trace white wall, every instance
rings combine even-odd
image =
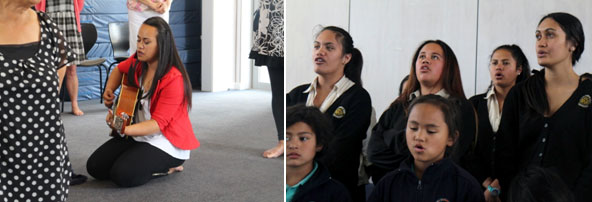
[[[254,2],[247,0],[237,0],[238,7],[237,12],[238,12],[240,23],[237,23],[237,27],[239,36],[237,38],[237,45],[239,46],[236,53],[238,57],[237,62],[237,66],[239,71],[237,71],[238,75],[236,75],[238,80],[235,83],[235,88],[240,90],[252,88],[252,74],[253,60],[248,58],[251,50],[252,42],[252,36],[253,22],[252,15],[254,11],[253,8]]]
[[[488,70],[488,60],[492,50],[499,45],[513,43],[520,45],[529,59],[531,66],[537,66],[534,47],[535,42],[534,33],[537,24],[541,17],[550,12],[564,11],[572,14],[579,18],[583,25],[587,40],[580,63],[576,64],[576,73],[592,72],[592,13],[586,11],[592,8],[592,1],[582,0],[556,2],[552,0],[529,0],[523,1],[501,0],[452,0],[448,1],[432,0],[415,1],[411,0],[337,0],[323,1],[298,0],[287,2],[286,11],[287,32],[286,61],[286,92],[301,84],[311,82],[315,75],[312,69],[312,48],[313,34],[312,30],[315,25],[337,25],[349,30],[354,40],[354,45],[360,49],[364,57],[364,66],[362,77],[364,86],[370,93],[378,117],[397,96],[399,84],[402,78],[409,73],[412,59],[412,55],[421,42],[430,39],[441,39],[451,46],[459,61],[464,90],[467,97],[483,92],[490,82]]]
[[[202,33],[201,38],[202,42],[201,61],[201,80],[202,84],[201,85],[202,91],[212,91],[213,87],[213,59],[212,55],[213,43],[213,32],[208,30],[213,30],[213,8],[214,4],[213,0],[202,0]]]
[[[235,68],[237,64],[236,59],[237,37],[237,14],[236,10],[237,2],[233,0],[220,0],[216,1],[212,0],[202,0],[202,91],[224,91],[230,89],[235,88],[236,75]]]
[[[314,79],[315,75],[312,64],[312,46],[316,32],[315,26],[320,25],[326,26],[331,25],[340,26],[347,30],[348,29],[349,5],[349,1],[339,0],[289,0],[285,2],[285,36],[286,40],[285,47],[285,89],[287,93],[293,88],[301,84],[309,83]]]
[[[364,58],[364,68],[362,74],[362,80],[365,88],[370,94],[378,117],[398,95],[398,90],[401,79],[409,73],[414,52],[423,41],[430,39],[440,39],[447,43],[455,53],[461,68],[461,75],[465,92],[473,92],[475,55],[476,21],[476,15],[477,1],[452,0],[448,1],[433,0],[415,1],[409,1],[375,0],[371,1],[361,0],[351,0],[351,11],[350,32],[354,40],[354,45],[360,49]]]

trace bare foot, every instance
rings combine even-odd
[[[262,154],[264,158],[276,158],[280,156],[284,153],[284,140],[280,140],[276,146],[272,148],[267,150]]]
[[[81,116],[85,113],[78,108],[74,108],[73,106],[72,110],[72,114],[76,115],[77,116]]]
[[[169,169],[168,174],[171,174],[177,172],[181,172],[185,169],[184,168],[181,164],[180,166],[172,168]]]

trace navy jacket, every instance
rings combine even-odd
[[[408,158],[406,161],[402,162],[400,168],[386,175],[375,187],[368,200],[368,202],[433,202],[441,201],[468,202],[481,202],[485,201],[483,192],[479,184],[474,177],[454,163],[451,159],[445,158],[439,162],[428,167],[425,171],[420,181],[410,167],[413,163],[413,158]]]
[[[405,142],[405,132],[407,124],[407,116],[403,104],[399,102],[390,106],[381,116],[379,120],[373,129],[368,145],[368,159],[373,165],[374,174],[372,172],[373,181],[378,182],[383,175],[399,167],[401,162],[410,157],[410,153]],[[458,128],[460,135],[456,143],[455,148],[451,153],[451,157],[455,162],[464,167],[470,160],[470,154],[473,150],[475,141],[477,134],[475,112],[471,104],[465,99],[454,98],[450,97],[459,109],[461,121]]]
[[[298,189],[292,199],[292,202],[308,202],[312,201],[319,202],[348,202],[352,201],[349,194],[344,186],[340,183],[336,181],[331,179],[330,174],[326,167],[319,163],[319,166],[315,172],[308,181],[299,188]]]

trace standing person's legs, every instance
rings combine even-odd
[[[110,171],[110,179],[116,184],[122,187],[132,187],[142,185],[154,178],[170,174],[173,170],[178,171],[182,170],[181,166],[185,160],[178,159],[171,156],[165,152],[145,142],[136,142],[117,159],[116,159]],[[181,168],[181,170],[174,170],[178,168]]]
[[[269,158],[274,158],[278,157],[283,154],[284,150],[284,123],[283,119],[284,115],[284,101],[283,88],[284,82],[283,78],[284,74],[284,69],[283,60],[276,65],[268,64],[267,68],[270,78],[272,94],[272,110],[275,123],[278,134],[278,144],[274,147],[265,151],[263,154],[264,157]]]
[[[84,114],[84,112],[80,110],[77,100],[78,96],[78,80],[76,70],[77,65],[69,65],[71,66],[67,66],[66,75],[67,79],[66,80],[66,87],[68,91],[70,98],[72,106],[72,113],[77,116],[80,116]]]

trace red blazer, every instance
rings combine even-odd
[[[154,93],[150,101],[150,109],[151,118],[157,122],[162,133],[175,147],[186,150],[194,149],[200,146],[200,144],[194,134],[190,120],[188,116],[187,106],[188,106],[184,98],[184,86],[183,77],[179,70],[173,66],[158,82]],[[134,55],[122,62],[117,66],[120,72],[128,74],[129,68],[136,62]],[[142,72],[142,68],[136,68],[135,75],[137,81]]]

